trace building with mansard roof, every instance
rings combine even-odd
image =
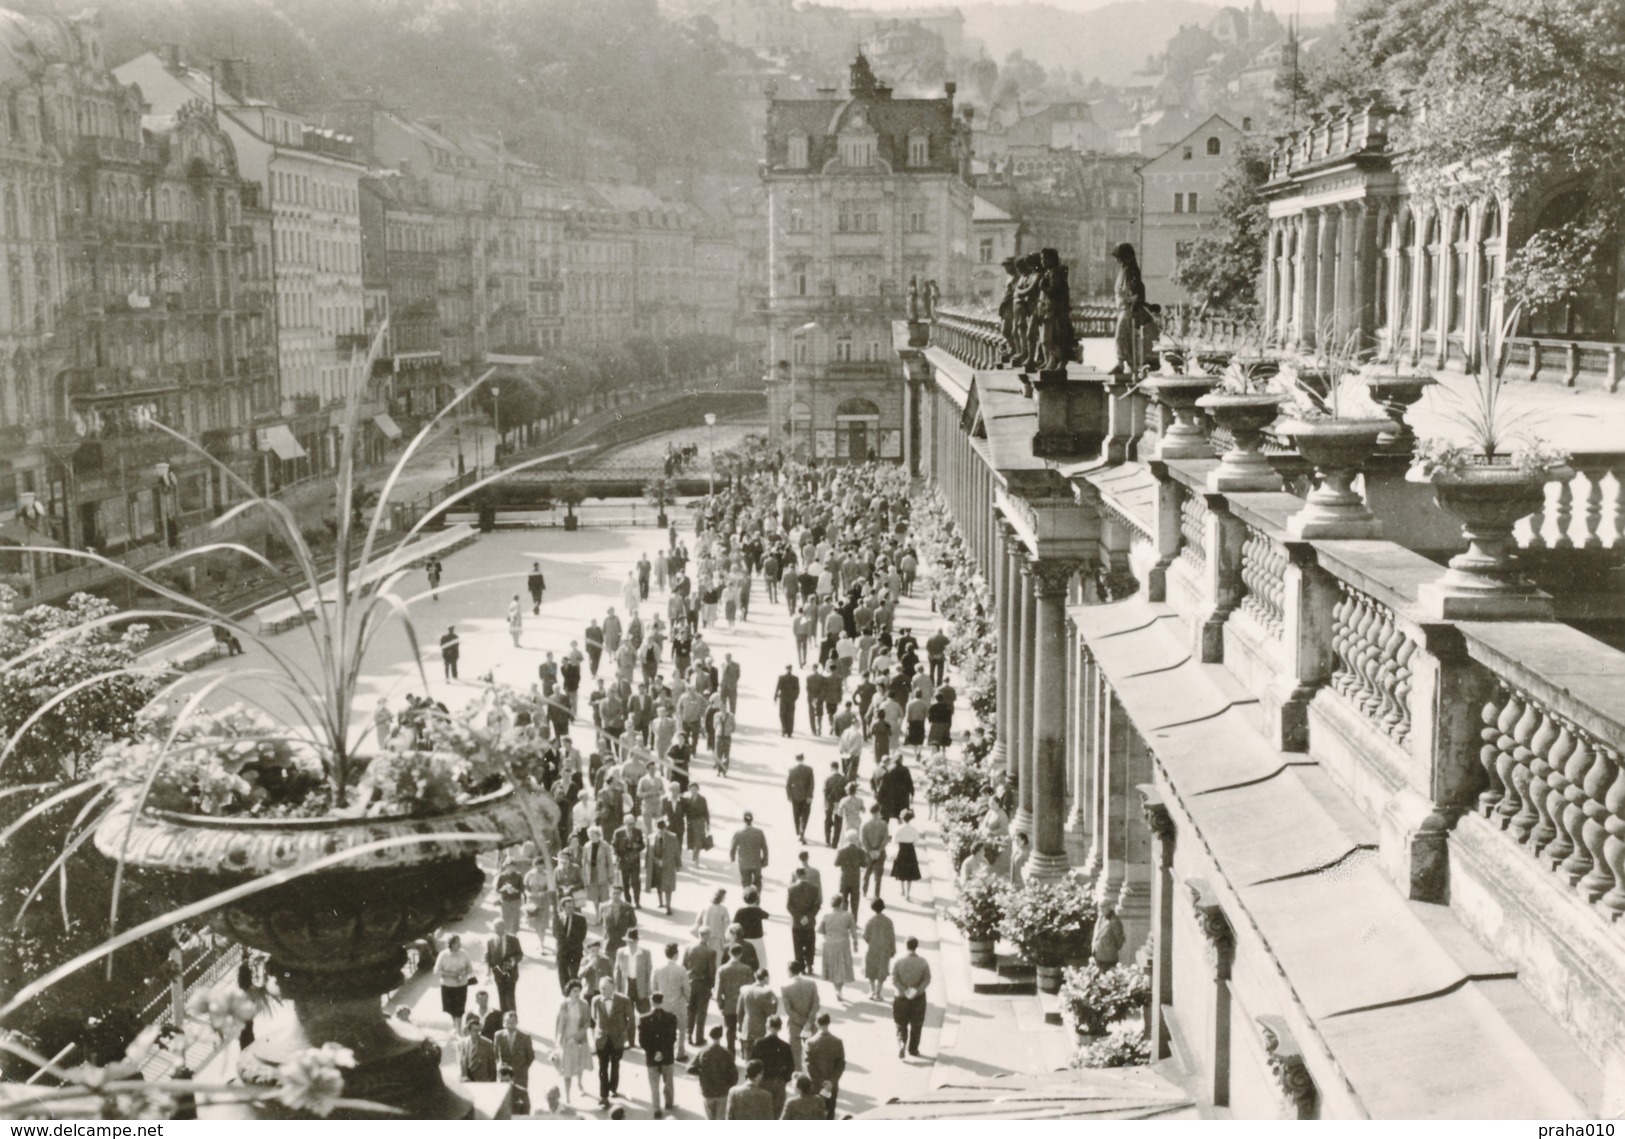
[[[901,458],[903,426],[912,409],[905,407],[900,368],[892,352],[892,320],[907,316],[911,281],[921,291],[931,282],[943,297],[969,296],[972,193],[969,181],[969,126],[956,115],[952,83],[940,98],[900,99],[879,80],[861,53],[850,68],[848,88],[811,99],[771,99],[762,172],[768,197],[769,293],[767,312],[775,381],[769,394],[772,430],[821,459]]]

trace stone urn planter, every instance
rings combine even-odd
[[[1418,600],[1431,615],[1444,619],[1513,619],[1550,620],[1553,616],[1553,599],[1521,576],[1513,530],[1518,520],[1542,509],[1547,482],[1574,477],[1568,467],[1530,467],[1497,461],[1451,469],[1437,469],[1419,479],[1432,482],[1436,504],[1460,521],[1469,549],[1450,559],[1447,571],[1437,580],[1418,589]]]
[[[1196,359],[1198,366],[1210,376],[1217,377],[1222,374],[1231,362],[1233,354],[1227,351],[1217,350],[1210,350],[1199,353]]]
[[[1391,425],[1388,419],[1325,418],[1288,420],[1281,425],[1281,433],[1291,438],[1303,458],[1315,467],[1318,483],[1306,498],[1305,506],[1287,520],[1287,536],[1296,539],[1373,539],[1381,537],[1381,525],[1352,484],[1366,461],[1374,454],[1380,434]]]
[[[1419,401],[1425,389],[1437,383],[1433,376],[1418,374],[1372,374],[1366,380],[1366,387],[1372,401],[1381,406],[1393,422],[1392,426],[1379,437],[1379,446],[1387,452],[1410,453],[1415,446],[1415,433],[1406,421],[1407,411]]]
[[[1174,418],[1172,425],[1165,423],[1160,434],[1157,458],[1163,460],[1212,458],[1212,448],[1201,425],[1202,413],[1197,404],[1198,400],[1213,390],[1218,381],[1212,377],[1178,375],[1174,376],[1151,376],[1140,385],[1155,402],[1163,406]]]
[[[1278,417],[1280,405],[1284,397],[1276,393],[1212,392],[1196,400],[1197,406],[1212,416],[1218,425],[1227,429],[1235,445],[1222,456],[1219,467],[1208,474],[1207,489],[1213,492],[1277,491],[1281,489],[1281,481],[1261,451],[1262,431]]]
[[[381,849],[238,898],[213,911],[210,921],[227,938],[270,955],[267,974],[293,1006],[297,1022],[285,1033],[257,1040],[239,1059],[238,1075],[247,1084],[275,1084],[278,1064],[303,1049],[332,1042],[353,1050],[357,1065],[345,1071],[344,1097],[389,1105],[412,1119],[469,1118],[473,1106],[441,1080],[437,1048],[416,1026],[385,1018],[378,997],[400,986],[407,947],[463,916],[481,894],[485,876],[475,861],[479,851],[529,838],[532,830],[520,795],[507,791],[479,798],[445,815],[371,818],[264,819],[121,810],[110,813],[94,835],[97,848],[109,858],[122,857],[136,879],[179,907],[382,839],[428,838]],[[377,1116],[340,1111],[333,1118],[373,1118]]]

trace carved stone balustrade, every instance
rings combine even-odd
[[[1387,607],[1345,583],[1339,583],[1340,600],[1334,608],[1332,646],[1337,662],[1331,677],[1331,688],[1397,744],[1406,745],[1411,729],[1411,660],[1419,646],[1404,630]]]

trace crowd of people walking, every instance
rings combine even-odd
[[[546,839],[502,852],[494,868],[498,917],[482,950],[448,936],[433,965],[464,1079],[510,1081],[516,1111],[530,1111],[530,1068],[551,1063],[559,1082],[535,1114],[566,1115],[579,1095],[610,1112],[622,1092],[621,1061],[633,1049],[642,1056],[655,1118],[671,1113],[676,1076],[693,1076],[709,1118],[836,1118],[847,1058],[842,1023],[852,986],[855,1002],[889,1000],[898,1058],[919,1057],[931,974],[916,931],[934,928],[927,919],[888,908],[886,884],[907,905],[923,873],[911,759],[950,740],[958,696],[946,673],[947,635],[898,617],[921,568],[911,534],[908,477],[894,465],[804,466],[763,451],[737,462],[725,486],[695,504],[692,546],[672,526],[662,549],[641,556],[614,598],[565,648],[526,646],[526,619],[540,613],[548,583],[539,560],[526,567],[529,605],[516,593],[502,615],[513,644],[540,653],[534,681],[491,706],[536,748],[559,816]],[[750,625],[753,595],[790,617],[783,674],[749,684],[775,701],[783,740],[767,762],[786,790],[785,816],[768,820],[760,806],[718,832],[707,792],[730,778],[743,666],[713,641]],[[525,959],[550,961],[560,991],[550,1025],[525,1024]],[[381,700],[375,718],[380,746],[400,730],[416,732],[443,707],[414,697],[398,716]],[[651,912],[692,920],[685,939],[658,942],[639,922]],[[783,894],[763,877],[788,846],[794,852]],[[725,858],[739,878],[737,890],[700,881]],[[806,759],[818,738],[835,747],[826,771]],[[455,678],[460,648],[453,625],[445,675]],[[810,855],[821,846],[834,874],[827,884]],[[584,754],[575,741],[590,719],[593,746]],[[833,1005],[821,1000],[819,979],[833,989]],[[552,1045],[526,1049],[546,1028]]]

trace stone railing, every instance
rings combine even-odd
[[[1332,647],[1337,662],[1330,676],[1330,688],[1375,727],[1401,746],[1407,744],[1411,729],[1411,659],[1419,647],[1386,606],[1344,582],[1338,582],[1339,599],[1333,609]]]
[[[1625,733],[1619,707],[1601,709],[1535,678],[1516,675],[1519,670],[1491,660],[1487,670],[1493,678],[1491,693],[1482,708],[1478,761],[1483,770],[1484,790],[1478,795],[1475,810],[1561,886],[1575,894],[1610,923],[1625,912],[1625,760],[1620,750]]]
[[[1460,921],[1504,954],[1550,1014],[1587,1045],[1606,1048],[1625,1012],[1625,956],[1616,921],[1625,911],[1625,714],[1625,652],[1558,621],[1460,623],[1429,616],[1417,598],[1444,570],[1439,563],[1388,541],[1307,541],[1288,538],[1286,522],[1302,502],[1286,492],[1202,492],[1216,459],[1149,464],[1158,484],[1155,523],[1134,547],[1150,551],[1134,563],[1151,603],[1164,603],[1188,628],[1206,663],[1219,664],[1257,700],[1260,726],[1275,748],[1304,754],[1375,828],[1380,861],[1410,899],[1448,905]],[[1102,506],[1109,516],[1123,516],[1130,505],[1101,482]],[[1124,476],[1118,483],[1143,499],[1141,484]],[[1582,988],[1596,998],[1577,1004],[1571,995]]]
[[[1519,523],[1519,544],[1529,549],[1592,549],[1625,547],[1625,464],[1625,456],[1616,453],[1572,455],[1570,466],[1575,473],[1569,480],[1555,480],[1548,484],[1546,506]]]
[[[1522,336],[1507,339],[1507,374],[1524,379],[1569,387],[1616,392],[1625,373],[1625,346],[1619,343],[1570,340],[1552,337]]]
[[[1005,366],[1006,344],[997,310],[950,306],[938,306],[933,317],[930,343],[976,369],[990,369]],[[1099,338],[1114,336],[1118,311],[1109,305],[1085,304],[1074,306],[1071,311],[1074,333],[1080,338]]]
[[[1238,606],[1275,640],[1282,639],[1285,621],[1284,574],[1289,560],[1285,549],[1259,528],[1249,525],[1242,546],[1242,560],[1240,574],[1244,591]]]
[[[1386,145],[1390,114],[1375,105],[1368,105],[1362,108],[1332,115],[1316,112],[1309,127],[1277,138],[1277,147],[1271,152],[1269,181],[1274,182],[1288,177],[1297,169],[1335,158],[1344,157],[1368,150],[1382,150]]]
[[[1180,511],[1180,531],[1182,540],[1178,555],[1198,571],[1206,566],[1206,533],[1208,510],[1204,497],[1200,494],[1186,490],[1181,494]]]

